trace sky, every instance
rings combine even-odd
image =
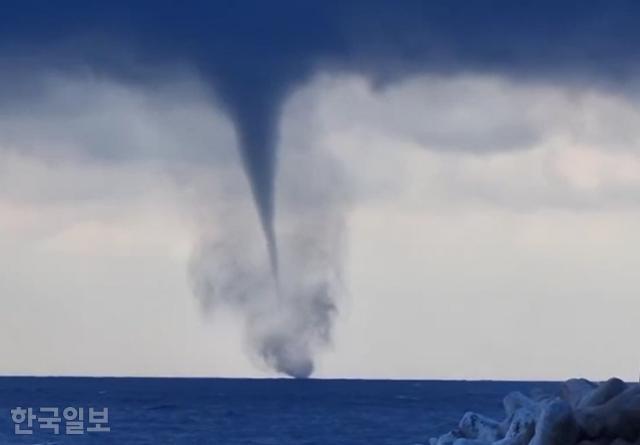
[[[0,374],[271,377],[280,375],[358,378],[564,379],[573,376],[638,378],[637,336],[640,197],[640,120],[636,18],[640,8],[633,2],[405,2],[350,2],[311,4],[296,2],[139,2],[103,4],[71,1],[56,5],[10,1],[0,21],[0,242]]]

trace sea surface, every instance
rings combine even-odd
[[[111,378],[30,378],[0,377],[0,444],[140,444],[293,445],[411,445],[428,443],[428,438],[444,433],[452,428],[466,411],[476,411],[500,419],[503,415],[501,400],[508,392],[518,390],[527,393],[535,387],[554,393],[560,385],[555,383],[501,382],[353,380],[229,379]],[[16,435],[11,410],[18,407],[31,408],[34,416],[31,435]],[[82,435],[68,435],[63,415],[64,408],[83,409]],[[100,413],[108,407],[108,432],[87,432],[89,407]],[[52,429],[40,428],[42,419],[53,415],[39,412],[41,408],[59,408],[59,434]],[[72,418],[73,409],[66,412]],[[20,426],[26,429],[26,419]]]

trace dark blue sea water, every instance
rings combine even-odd
[[[443,433],[452,428],[466,411],[473,410],[500,418],[502,414],[501,401],[504,395],[513,390],[528,392],[536,386],[554,392],[558,384],[549,383],[503,382],[379,381],[370,380],[210,379],[65,378],[0,378],[0,444],[175,444],[258,445],[410,445],[427,443],[429,437]],[[17,407],[32,408],[35,416],[41,407],[58,407],[61,419],[60,433],[39,429],[39,419],[33,421],[33,434],[29,436],[16,436],[10,410]],[[66,407],[84,408],[84,429],[88,426],[88,408],[109,409],[108,425],[110,432],[86,432],[82,435],[66,435],[62,411]]]

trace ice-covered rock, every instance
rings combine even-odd
[[[476,439],[485,443],[492,443],[498,440],[502,436],[501,425],[500,423],[494,420],[476,413],[467,412],[460,421],[458,428],[465,438],[472,439]]]
[[[583,408],[592,407],[604,404],[614,397],[623,392],[627,389],[627,384],[618,378],[611,378],[583,396],[577,406],[578,409]]]
[[[461,438],[464,438],[459,430],[453,430],[449,432],[440,436],[441,437],[430,439],[430,445],[453,445],[455,441]]]
[[[521,392],[516,391],[508,394],[503,400],[503,404],[507,417],[508,418],[514,414],[517,410],[523,409],[528,410],[533,412],[537,412],[539,408],[539,403],[521,393]]]
[[[560,397],[536,391],[529,397],[519,392],[511,392],[502,400],[506,415],[503,421],[494,420],[476,413],[466,413],[460,421],[458,427],[451,432],[430,440],[430,445],[640,445],[640,384],[629,385],[616,377],[598,385],[584,379],[570,379],[562,385]]]
[[[453,445],[490,445],[491,443],[492,442],[488,442],[478,439],[460,438],[455,441]]]
[[[596,438],[601,436],[615,439],[619,438],[633,442],[639,439],[640,433],[640,385],[633,385],[601,405],[587,407],[576,410],[576,419],[582,431],[590,438]]]
[[[493,443],[499,445],[527,445],[530,441],[534,434],[537,416],[537,409],[533,409],[529,406],[519,408],[509,416],[506,421],[508,424],[504,437]]]
[[[577,445],[611,445],[611,439],[605,438],[601,438],[597,439],[593,439],[579,441]]]
[[[582,400],[586,396],[596,389],[597,385],[585,379],[580,378],[578,379],[570,379],[565,382],[562,387],[562,397],[570,404],[573,409],[576,409]]]
[[[571,405],[567,402],[559,398],[545,405],[545,406],[536,424],[535,433],[529,445],[560,445],[575,444],[578,438],[579,432],[572,410]]]
[[[635,442],[630,442],[626,440],[619,438],[611,442],[609,445],[640,445],[640,440],[636,440]]]

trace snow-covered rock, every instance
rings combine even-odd
[[[507,395],[503,401],[505,416],[504,420],[498,421],[476,413],[466,413],[460,421],[458,427],[452,431],[430,441],[430,445],[640,445],[640,384],[627,384],[616,377],[600,384],[596,384],[584,379],[571,379],[564,383],[559,395],[547,394],[535,390],[530,397],[518,392],[513,392]]]
[[[529,445],[557,445],[576,444],[579,435],[579,431],[573,413],[571,405],[566,401],[559,398],[552,401],[545,406],[536,423],[535,434]]]

